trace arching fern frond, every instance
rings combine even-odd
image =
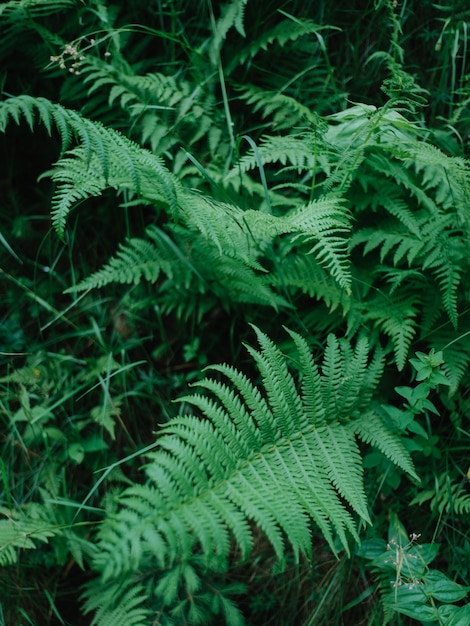
[[[219,50],[229,31],[232,27],[235,27],[239,34],[245,37],[244,18],[245,11],[248,0],[230,0],[232,1],[221,5],[221,14],[216,23],[213,35],[212,49],[212,55],[215,55],[215,50]]]
[[[315,153],[312,147],[313,138],[311,133],[298,133],[285,136],[264,137],[257,148],[258,152],[258,156],[252,150],[242,157],[236,167],[231,170],[227,176],[227,180],[239,176],[241,171],[243,173],[258,168],[258,158],[262,160],[263,164],[274,163],[293,166],[299,173],[306,170],[311,171],[317,162]],[[322,146],[322,153],[324,154],[326,146]]]
[[[0,4],[0,17],[2,24],[2,36],[0,42],[0,55],[5,55],[23,33],[31,28],[34,29],[34,21],[42,19],[60,12],[65,12],[76,5],[76,0],[10,0]]]
[[[110,283],[131,284],[136,284],[143,280],[153,283],[157,282],[162,273],[169,279],[187,290],[195,279],[203,283],[203,278],[195,267],[165,232],[155,226],[151,226],[146,229],[146,239],[132,238],[125,243],[121,245],[115,256],[111,258],[107,265],[68,290],[70,292],[96,288],[100,288]]]
[[[38,548],[36,542],[39,541],[47,543],[49,538],[54,536],[59,530],[54,528],[43,519],[31,519],[22,513],[10,510],[4,508],[0,508],[0,567],[14,564],[18,561],[19,550],[29,550]]]
[[[433,487],[424,490],[415,497],[410,504],[420,504],[428,503],[431,510],[440,514],[463,515],[468,515],[470,512],[470,494],[465,487],[466,480],[455,481],[450,478],[447,472],[443,472],[435,481]]]
[[[168,233],[154,226],[146,228],[146,238],[132,238],[120,246],[119,250],[104,267],[66,291],[73,292],[102,287],[110,283],[136,284],[143,280],[153,283],[159,282],[159,288],[155,298],[166,312],[176,311],[178,317],[184,318],[185,310],[194,312],[195,306],[191,301],[193,296],[210,292],[216,296],[223,305],[229,307],[236,303],[245,302],[277,308],[289,306],[287,302],[270,284],[269,278],[264,271],[257,271],[257,265],[254,261],[248,266],[243,255],[243,247],[239,248],[241,258],[221,250],[211,241],[206,239],[199,233],[175,226]]]
[[[414,478],[418,479],[412,463],[404,454],[404,445],[390,430],[381,416],[374,411],[368,410],[350,424],[352,430],[364,443],[372,445],[379,450],[397,466]]]
[[[53,103],[44,98],[36,98],[26,95],[4,100],[0,105],[0,131],[4,132],[11,117],[17,124],[23,116],[32,130],[35,123],[35,115],[51,134],[53,122],[59,130],[64,151],[68,148],[73,137],[81,145],[66,153],[58,162],[52,174],[52,179],[60,184],[53,205],[53,221],[59,236],[63,237],[66,219],[74,203],[79,199],[98,194],[107,187],[130,190],[134,194],[141,194],[150,199],[157,199],[164,202],[170,212],[175,216],[179,210],[176,190],[177,184],[176,180],[164,166],[160,158],[145,150],[116,131],[83,117],[76,112]]]
[[[271,29],[263,31],[261,35],[247,45],[243,47],[239,53],[235,56],[232,62],[232,66],[242,64],[248,59],[253,57],[262,50],[267,50],[269,46],[276,42],[281,48],[289,42],[295,41],[303,36],[310,35],[319,35],[320,31],[335,28],[330,26],[322,26],[310,20],[306,19],[296,18],[282,20]]]
[[[296,349],[294,374],[286,357],[266,335],[255,328],[261,349],[247,348],[260,372],[262,384],[257,386],[231,365],[220,365],[209,368],[214,374],[196,384],[203,391],[181,399],[203,416],[187,415],[174,419],[164,428],[146,467],[147,484],[127,488],[120,498],[119,510],[105,521],[100,530],[95,566],[102,576],[103,584],[117,584],[138,572],[142,583],[147,580],[164,595],[172,596],[164,573],[192,560],[196,553],[204,568],[223,573],[229,566],[234,540],[243,559],[254,549],[253,524],[263,532],[281,563],[290,549],[297,559],[301,553],[312,557],[311,524],[316,524],[334,551],[336,536],[343,548],[349,551],[349,537],[357,538],[355,515],[365,522],[370,521],[363,484],[361,456],[355,436],[378,445],[396,464],[415,476],[409,456],[398,436],[394,435],[383,422],[376,438],[366,424],[371,393],[381,373],[382,357],[378,354],[370,360],[367,344],[362,338],[354,348],[330,336],[322,367],[316,366],[305,339],[289,330]],[[354,368],[359,383],[347,382],[347,393],[352,395],[349,416],[342,392],[342,374],[348,378]],[[392,450],[378,440],[382,435]]]
[[[263,118],[272,117],[273,121],[273,126],[278,129],[291,129],[302,122],[307,122],[315,126],[319,125],[320,121],[318,115],[310,108],[306,106],[291,96],[276,91],[266,90],[254,85],[243,85],[240,89],[240,98],[250,105],[253,112],[260,111]],[[284,144],[288,146],[288,137],[283,137]],[[275,144],[277,138],[273,137],[270,139]],[[289,139],[293,136],[289,134]]]
[[[452,208],[457,209],[462,219],[468,222],[468,218],[466,209],[468,201],[467,193],[470,182],[468,171],[468,165],[464,159],[457,157],[451,157],[446,155],[434,145],[426,143],[419,143],[411,153],[409,162],[420,177],[423,188],[433,193],[439,206],[445,210]]]
[[[94,592],[86,594],[85,613],[95,611],[92,622],[92,626],[145,626],[149,625],[150,612],[145,605],[147,592],[144,585],[135,581],[131,581],[118,586],[114,585],[100,585],[98,591],[95,580],[84,588]]]
[[[413,339],[416,335],[418,327],[417,316],[420,299],[419,293],[413,293],[413,287],[406,289],[398,289],[388,296],[383,294],[370,299],[367,304],[368,310],[365,314],[365,319],[373,320],[376,327],[390,337],[393,347],[397,366],[400,371],[404,368],[410,347]]]
[[[313,242],[313,246],[307,251],[323,266],[346,292],[350,294],[351,282],[350,262],[347,237],[351,230],[351,215],[340,198],[325,196],[317,201],[313,201],[301,207],[296,208],[281,218],[281,222],[284,227],[284,232],[293,234],[293,241],[300,241],[306,244]]]

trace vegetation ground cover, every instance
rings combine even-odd
[[[229,0],[225,2],[74,0],[10,0],[0,5],[2,203],[0,235],[0,625],[177,625],[468,624],[470,620],[469,455],[470,271],[468,254],[470,224],[468,9],[466,0],[339,2]]]

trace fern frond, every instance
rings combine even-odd
[[[265,246],[266,242],[270,242],[275,234],[268,215],[260,215],[258,211],[244,211],[235,205],[218,201],[208,196],[190,192],[184,194],[181,200],[181,216],[193,230],[197,230],[217,247],[220,252],[232,257],[237,257],[247,264],[258,270],[262,270],[261,265],[255,260]],[[264,218],[264,233],[260,228]]]
[[[303,243],[315,242],[309,253],[314,255],[318,262],[330,272],[337,282],[348,294],[351,289],[351,281],[350,262],[348,250],[348,236],[351,230],[351,217],[347,209],[345,209],[341,200],[335,197],[325,197],[317,201],[313,201],[302,207],[297,208],[280,218],[284,227],[284,231],[294,234],[293,241],[299,240]]]
[[[27,20],[18,18],[20,14],[28,13],[30,17],[39,18],[48,16],[61,11],[75,4],[75,0],[11,0],[7,0],[0,8],[0,15],[4,21],[17,21],[23,24]]]
[[[311,520],[317,524],[333,549],[335,533],[347,551],[349,536],[358,537],[349,507],[366,522],[369,518],[362,480],[362,464],[352,424],[357,418],[352,410],[347,421],[344,406],[339,414],[332,399],[339,396],[336,387],[341,385],[342,370],[348,373],[355,367],[360,383],[349,391],[358,397],[351,400],[357,408],[363,408],[362,393],[368,398],[381,366],[381,359],[369,364],[365,341],[360,341],[355,350],[330,337],[330,357],[326,356],[321,374],[316,368],[305,340],[296,333],[290,333],[298,352],[296,363],[302,377],[300,392],[285,357],[270,339],[256,328],[261,350],[248,349],[260,371],[263,386],[259,388],[233,367],[222,365],[209,368],[228,378],[230,386],[212,377],[197,383],[206,392],[181,399],[202,413],[203,419],[188,415],[174,419],[164,430],[146,468],[148,484],[127,489],[120,498],[120,510],[105,522],[100,532],[98,553],[95,564],[107,581],[142,568],[149,559],[162,568],[189,559],[198,546],[207,566],[226,568],[232,536],[245,557],[253,547],[252,522],[263,531],[282,563],[289,543],[295,555],[311,553]],[[395,447],[391,459],[413,471],[407,452]],[[389,433],[386,440],[393,444],[393,435]]]
[[[426,193],[413,173],[405,166],[404,162],[393,159],[387,153],[375,153],[370,155],[367,162],[369,166],[377,172],[382,174],[392,179],[410,193],[417,201],[418,205],[426,209],[432,215],[437,214],[437,206],[434,198]]]
[[[269,46],[276,42],[280,47],[284,47],[287,43],[292,42],[306,35],[319,35],[320,31],[335,28],[330,26],[321,26],[308,19],[297,18],[294,20],[288,19],[282,20],[271,29],[265,31],[258,37],[246,46],[237,54],[232,62],[232,67],[243,63],[247,60],[253,57],[262,50],[267,50]]]
[[[0,53],[4,59],[8,50],[17,42],[22,33],[32,28],[35,21],[60,12],[65,12],[69,9],[76,6],[75,0],[10,0],[0,4],[0,18],[2,22],[2,37],[0,43]]]
[[[84,605],[85,613],[96,611],[90,626],[137,626],[145,626],[149,625],[150,612],[145,605],[148,593],[144,585],[134,581],[127,581],[121,584],[102,584],[98,585],[93,581],[85,588],[94,593],[86,593],[87,600]]]
[[[292,128],[306,122],[310,124],[317,129],[322,127],[319,117],[310,107],[306,106],[293,97],[277,91],[273,91],[265,89],[252,85],[244,85],[240,87],[240,98],[250,105],[253,112],[261,111],[262,117],[267,118],[272,117],[273,121],[273,127],[280,129]],[[281,144],[283,139],[285,146],[289,146],[289,139],[294,136],[291,133],[289,136],[280,138],[274,137],[264,139],[264,145],[268,141],[275,145],[276,143]],[[312,156],[304,153],[303,156],[306,162],[310,161]],[[244,158],[242,168],[246,169],[249,160]],[[291,159],[295,157],[291,147],[290,146]],[[282,152],[278,149],[279,156],[283,158]]]
[[[431,510],[440,513],[438,514],[465,515],[470,514],[470,494],[463,489],[464,485],[462,480],[458,481],[452,481],[447,472],[443,472],[438,478],[436,477],[434,488],[424,490],[415,497],[409,505],[428,503]]]
[[[119,249],[115,256],[111,258],[108,264],[67,291],[72,292],[95,288],[100,288],[110,283],[131,284],[136,284],[142,280],[154,283],[157,282],[162,272],[170,280],[178,283],[183,288],[189,288],[192,283],[194,288],[194,280],[203,282],[203,278],[195,267],[167,234],[155,226],[151,226],[146,229],[146,239],[131,238],[125,244],[121,244]]]
[[[317,261],[313,255],[305,255],[301,249],[295,252],[290,244],[288,250],[282,256],[282,261],[270,275],[270,284],[279,288],[286,287],[296,292],[300,291],[319,301],[323,302],[331,313],[338,310],[345,314],[349,312],[352,304],[352,296],[347,293]]]
[[[446,156],[441,150],[432,144],[421,142],[415,146],[408,161],[409,165],[413,167],[421,179],[421,183],[424,189],[433,191],[437,204],[445,210],[455,207],[462,211],[466,205],[466,194],[468,187],[468,166],[463,158]]]
[[[259,158],[262,160],[263,164],[276,163],[293,166],[299,173],[303,170],[311,171],[316,164],[316,158],[309,142],[309,135],[301,134],[292,134],[287,136],[283,136],[267,137],[263,138],[258,147]],[[239,176],[241,172],[246,172],[258,168],[258,159],[252,150],[240,159],[236,167],[231,170],[227,176],[227,180]]]
[[[376,448],[394,464],[415,479],[419,480],[404,444],[395,436],[390,431],[380,416],[373,411],[368,411],[349,424],[354,433],[366,444],[370,444]]]
[[[364,255],[380,247],[380,261],[382,264],[389,254],[393,252],[392,264],[396,267],[402,260],[406,259],[408,266],[411,266],[416,258],[420,255],[425,248],[425,242],[421,237],[417,237],[413,234],[402,230],[391,225],[384,224],[384,228],[364,228],[356,232],[351,239],[351,250],[364,243]]]
[[[448,315],[454,327],[457,328],[458,320],[457,303],[462,277],[462,272],[457,266],[450,263],[446,263],[445,257],[441,257],[438,266],[433,273],[436,278],[442,294],[442,300],[444,308]]]
[[[302,374],[301,387],[301,397],[303,409],[307,415],[319,425],[323,424],[327,418],[323,398],[321,391],[322,387],[322,380],[317,366],[315,363],[307,343],[304,338],[297,333],[286,328],[286,330],[294,341],[298,357],[299,369]]]
[[[399,370],[404,368],[409,350],[418,328],[417,316],[420,299],[419,294],[413,293],[411,287],[402,291],[397,289],[393,294],[375,297],[368,304],[369,310],[364,317],[374,321],[375,325],[391,338],[394,350],[396,363]]]
[[[229,30],[233,27],[244,37],[246,36],[244,25],[244,16],[246,5],[249,0],[231,0],[231,2],[221,5],[221,14],[216,23],[213,35],[212,49],[212,58],[214,58],[215,52],[216,50],[220,50],[222,43],[225,39]]]
[[[415,215],[410,209],[408,205],[403,198],[396,197],[396,192],[390,191],[383,184],[378,191],[377,199],[386,211],[391,215],[396,218],[407,228],[410,233],[419,239],[421,236],[421,230],[419,221]]]
[[[367,507],[363,483],[363,473],[359,449],[356,442],[339,423],[332,422],[314,431],[315,442],[323,462],[326,466],[329,479],[341,495],[360,516],[366,522],[371,523]],[[357,540],[357,532],[352,533]]]
[[[421,271],[414,269],[392,268],[385,266],[376,266],[375,275],[382,277],[386,280],[390,290],[389,293],[392,294],[401,286],[410,288],[411,283],[421,288],[427,284],[426,278]]]
[[[50,133],[53,120],[61,133],[63,151],[68,147],[72,136],[80,142],[80,146],[70,151],[57,163],[52,175],[53,180],[60,184],[53,205],[53,220],[59,236],[63,237],[65,221],[74,203],[90,195],[98,195],[100,188],[113,187],[119,190],[126,189],[136,194],[142,193],[145,197],[163,202],[172,215],[176,216],[178,212],[177,185],[176,180],[164,166],[160,158],[143,149],[116,131],[81,116],[75,111],[66,109],[43,98],[36,98],[24,95],[14,98],[10,98],[0,103],[0,131],[5,131],[10,118],[17,122],[24,116],[31,128],[34,123],[34,112],[38,114],[39,119]]]
[[[16,512],[1,508],[0,513],[2,517],[0,520],[0,566],[12,565],[18,561],[19,550],[29,550],[37,548],[36,540],[47,543],[49,538],[54,536],[58,531],[51,527],[45,520],[37,519],[30,519],[26,516],[17,514]]]
[[[268,402],[277,418],[279,431],[278,436],[285,437],[293,429],[302,431],[305,426],[305,415],[301,399],[298,394],[295,382],[289,370],[284,356],[268,337],[255,328],[258,340],[261,347],[261,353],[247,346],[248,351],[256,363],[263,379]]]
[[[457,307],[459,288],[461,284],[464,267],[463,262],[466,258],[465,244],[461,243],[459,234],[450,230],[440,230],[435,237],[430,236],[430,241],[425,250],[426,255],[422,265],[424,269],[430,268],[438,284],[441,293],[443,306],[451,321],[454,327],[457,327],[457,320],[458,316]],[[434,230],[437,224],[429,223],[428,228]],[[441,224],[440,219],[437,223]]]

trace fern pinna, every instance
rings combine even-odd
[[[181,399],[196,412],[174,419],[161,430],[156,449],[145,468],[147,483],[127,488],[119,498],[119,510],[109,515],[100,529],[94,566],[102,577],[90,587],[88,608],[98,608],[101,587],[105,604],[112,587],[117,591],[124,581],[139,580],[150,592],[154,613],[173,614],[179,605],[195,594],[185,587],[201,588],[198,571],[210,571],[215,577],[227,571],[234,559],[245,560],[253,552],[255,527],[264,534],[281,565],[287,556],[313,558],[312,523],[320,530],[333,551],[349,550],[350,539],[359,540],[358,522],[371,523],[364,489],[362,461],[356,437],[375,446],[409,475],[416,477],[408,452],[399,438],[372,408],[372,395],[383,370],[383,356],[379,351],[371,355],[365,338],[359,339],[354,349],[344,340],[329,336],[321,368],[315,364],[306,340],[294,332],[288,331],[293,344],[289,359],[263,332],[255,328],[261,350],[247,347],[261,375],[262,386],[258,387],[231,365],[211,366],[212,375],[196,384],[203,391]],[[220,607],[221,614],[230,609]]]

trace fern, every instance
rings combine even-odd
[[[59,236],[63,237],[67,217],[73,205],[77,200],[96,195],[108,187],[114,187],[120,190],[127,189],[136,194],[140,194],[144,183],[151,196],[161,198],[168,203],[169,210],[176,214],[178,211],[175,187],[176,183],[159,158],[142,149],[116,131],[81,116],[77,113],[45,99],[26,96],[21,96],[3,101],[0,106],[0,131],[4,132],[10,118],[18,123],[21,117],[25,118],[30,128],[33,129],[36,113],[50,135],[53,122],[59,130],[64,151],[68,148],[73,136],[82,144],[67,153],[57,164],[51,178],[60,184],[52,205],[53,222]]]
[[[395,463],[415,477],[413,467],[403,444],[367,408],[381,372],[383,360],[377,353],[369,363],[368,343],[362,338],[354,350],[345,342],[330,336],[322,367],[314,363],[305,339],[289,330],[296,349],[295,368],[302,377],[298,386],[287,359],[267,336],[255,328],[261,350],[248,349],[260,372],[263,385],[259,389],[244,375],[228,364],[211,367],[216,377],[205,379],[196,384],[205,392],[181,399],[203,414],[203,419],[189,415],[174,419],[164,429],[146,467],[147,484],[128,488],[120,497],[120,509],[106,520],[99,534],[99,549],[95,558],[95,567],[101,574],[105,588],[139,572],[147,578],[155,576],[155,568],[161,571],[157,604],[163,612],[171,610],[164,598],[175,600],[170,591],[180,584],[174,579],[170,590],[165,582],[165,571],[171,571],[181,563],[190,563],[197,552],[202,565],[215,573],[228,569],[235,540],[243,560],[253,551],[253,523],[263,532],[281,563],[291,549],[297,561],[301,553],[312,559],[311,521],[315,522],[335,553],[338,545],[349,552],[349,537],[358,538],[354,516],[370,523],[363,485],[361,458],[355,435],[375,444]],[[375,437],[368,422],[381,425]],[[91,597],[97,592],[94,586],[86,593]],[[218,375],[225,376],[229,384],[220,381]]]
[[[132,119],[133,137],[139,130],[142,144],[150,144],[153,153],[160,155],[181,142],[179,134],[184,128],[185,145],[189,147],[213,129],[215,115],[214,106],[215,100],[210,88],[202,89],[200,85],[192,83],[182,76],[173,76],[155,72],[136,76],[123,58],[118,69],[89,54],[83,62],[79,72],[85,76],[84,82],[91,85],[89,89],[90,101],[87,110],[93,112],[103,106],[115,107],[119,106]],[[219,145],[221,138],[213,148],[213,153]]]
[[[413,466],[408,459],[403,456],[403,450],[401,442],[397,440],[396,435],[391,433],[389,427],[381,416],[373,410],[365,412],[356,420],[352,423],[353,431],[365,444],[370,444],[381,452],[384,456],[389,458],[396,466],[415,478],[417,478]]]
[[[396,365],[400,371],[404,368],[409,350],[412,342],[417,333],[418,325],[416,320],[419,302],[419,294],[413,293],[413,288],[403,290],[397,290],[389,296],[378,296],[368,302],[369,310],[364,314],[365,319],[373,320],[377,327],[390,337],[394,349]]]
[[[177,311],[177,316],[183,318],[196,308],[190,303],[193,296],[212,292],[221,303],[229,307],[235,303],[246,302],[279,308],[288,306],[287,301],[272,289],[263,272],[256,271],[245,263],[243,259],[233,258],[220,250],[211,242],[204,239],[201,235],[176,227],[172,228],[174,239],[163,231],[151,225],[146,231],[146,239],[134,238],[125,243],[107,265],[68,290],[70,292],[101,287],[111,282],[122,283],[137,283],[142,280],[153,282],[159,281],[159,289],[156,299],[166,312]]]
[[[104,585],[100,586],[99,593],[89,593],[89,597],[85,605],[85,613],[95,611],[92,623],[93,626],[131,626],[147,626],[149,623],[150,611],[144,606],[146,593],[146,588],[141,584],[135,581],[124,583],[119,588],[109,585]],[[95,583],[94,583],[88,586],[91,592]]]
[[[239,34],[246,38],[246,35],[244,25],[244,17],[246,6],[249,0],[231,0],[231,2],[222,4],[221,7],[221,14],[215,25],[212,47],[212,59],[215,55],[215,50],[220,50],[222,44],[227,35],[228,31],[233,27],[235,27]]]
[[[30,517],[1,507],[0,512],[1,517],[0,522],[0,566],[11,565],[17,563],[20,550],[29,550],[38,548],[36,542],[39,541],[47,543],[49,538],[54,536],[59,531],[42,519],[30,519]]]
[[[316,157],[312,147],[315,143],[315,136],[311,133],[300,133],[287,136],[271,137],[265,137],[258,147],[259,158],[262,160],[263,164],[274,163],[279,163],[283,165],[289,164],[299,173],[305,170],[310,172],[317,163]],[[244,173],[258,167],[258,160],[254,152],[250,151],[248,154],[242,157],[236,167],[227,175],[226,180],[239,176],[240,172]],[[325,150],[325,145],[321,145],[322,155]]]
[[[320,120],[316,113],[293,97],[279,92],[264,89],[251,85],[244,85],[239,88],[240,92],[240,96],[251,108],[253,112],[261,111],[263,119],[272,117],[273,127],[279,129],[291,129],[294,127],[306,122],[315,126],[319,124]],[[313,156],[305,149],[307,146],[301,142],[297,144],[306,159]],[[295,135],[291,135],[282,138],[287,146],[288,144],[288,137],[295,140]]]
[[[438,289],[442,307],[456,328],[463,299],[462,288],[470,270],[463,240],[469,231],[464,202],[468,181],[467,164],[426,146],[417,127],[388,105],[379,110],[373,107],[357,106],[313,123],[313,128],[287,137],[268,137],[240,160],[239,166],[220,179],[227,189],[254,193],[241,207],[237,199],[223,201],[194,190],[185,189],[159,158],[119,133],[44,99],[24,96],[5,100],[0,106],[0,129],[4,131],[9,120],[20,121],[23,117],[32,129],[38,119],[51,134],[54,125],[59,131],[64,153],[50,174],[57,186],[52,205],[53,224],[63,238],[69,213],[77,204],[110,188],[127,195],[127,204],[151,205],[167,214],[169,222],[158,238],[151,227],[142,238],[130,238],[107,265],[72,290],[102,286],[111,282],[161,281],[159,297],[164,309],[186,317],[185,306],[206,310],[215,297],[227,308],[242,302],[280,308],[289,306],[302,293],[323,301],[332,311],[341,304],[350,333],[363,323],[391,340],[398,369],[403,368],[420,319],[433,324],[427,290]],[[278,166],[284,181],[269,190],[271,173],[267,165]],[[267,176],[259,186],[253,180],[252,169],[264,167]],[[362,294],[353,292],[353,279],[360,279],[369,286]],[[381,262],[374,272],[362,271],[374,256]],[[411,279],[421,288],[410,292]],[[200,295],[205,293],[205,302],[194,305]],[[371,211],[376,223],[370,228]]]
[[[72,291],[99,288],[111,283],[139,283],[142,279],[152,283],[157,282],[162,272],[170,280],[176,282],[186,289],[193,283],[192,279],[203,280],[197,269],[185,256],[166,233],[155,226],[150,226],[146,231],[146,239],[132,238],[125,243],[105,267],[86,278],[78,285],[68,290]]]
[[[261,36],[260,36],[243,48],[241,52],[236,55],[233,64],[242,64],[248,59],[253,57],[262,50],[267,50],[269,46],[276,42],[280,47],[284,47],[287,43],[292,42],[306,35],[316,35],[320,37],[319,33],[323,30],[332,28],[327,26],[321,26],[315,23],[311,20],[303,19],[286,19],[281,21],[272,28],[268,30],[263,31]]]
[[[0,55],[5,55],[14,44],[18,42],[18,38],[26,31],[31,30],[39,30],[39,25],[35,21],[57,13],[64,12],[76,5],[76,0],[10,0],[0,4],[0,19],[2,22],[2,38],[0,44]]]
[[[428,503],[431,511],[441,514],[454,515],[465,515],[470,513],[470,495],[463,487],[467,480],[451,481],[446,471],[436,478],[434,488],[424,490],[416,495],[410,505]]]
[[[270,277],[271,284],[280,288],[287,285],[293,290],[301,292],[324,303],[331,313],[339,308],[346,314],[350,310],[352,298],[351,294],[347,293],[316,260],[313,255],[306,255],[300,250],[292,250],[293,245],[289,242],[286,246],[288,250],[280,252],[281,262],[277,263],[276,270]]]
[[[347,234],[349,230],[349,214],[335,198],[328,198],[299,208],[279,217],[264,215],[257,211],[242,211],[236,207],[208,199],[195,194],[180,193],[181,204],[180,219],[186,222],[189,230],[173,227],[174,242],[153,227],[147,230],[147,240],[134,239],[122,246],[116,257],[104,268],[73,289],[86,289],[104,285],[110,282],[137,282],[142,278],[155,282],[162,270],[170,279],[179,276],[178,282],[188,288],[192,275],[212,284],[215,291],[230,290],[234,301],[255,302],[277,306],[287,302],[271,290],[269,285],[270,279],[260,261],[263,250],[268,250],[277,237],[289,234],[293,245],[302,249],[312,241],[314,246],[306,251],[315,256],[318,262],[325,267],[340,286],[348,292],[351,280],[347,252]],[[200,234],[191,231],[196,228]]]
[[[468,165],[464,159],[455,157],[443,156],[442,152],[435,146],[423,143],[418,146],[411,153],[407,162],[420,176],[424,189],[432,191],[436,198],[436,202],[444,209],[456,208],[462,220],[468,224],[468,218],[466,209],[467,203],[466,193],[469,183]]]

